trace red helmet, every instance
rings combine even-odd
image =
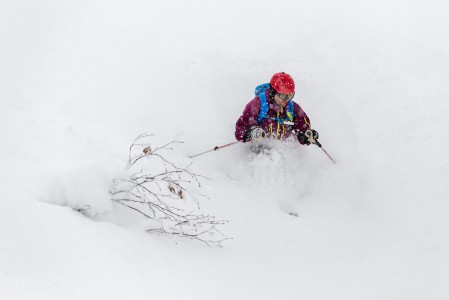
[[[273,89],[279,93],[284,94],[294,94],[295,92],[295,84],[293,79],[289,74],[282,72],[280,72],[273,75],[270,81],[270,85],[274,88]]]

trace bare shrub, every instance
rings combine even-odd
[[[200,241],[210,245],[216,245],[221,246],[221,242],[227,239],[216,227],[225,224],[227,220],[218,220],[213,216],[201,213],[199,201],[195,201],[189,197],[189,193],[186,187],[194,183],[200,188],[201,186],[200,179],[206,179],[206,177],[190,171],[190,164],[182,168],[164,157],[163,152],[171,150],[173,145],[182,142],[172,141],[162,146],[153,148],[149,142],[152,135],[142,134],[135,139],[129,149],[129,168],[132,175],[128,178],[114,179],[110,192],[111,198],[113,202],[128,208],[154,221],[154,227],[147,229],[148,232],[178,236]]]

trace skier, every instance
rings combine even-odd
[[[318,132],[312,129],[309,118],[299,105],[292,100],[295,95],[295,84],[293,79],[288,73],[280,72],[273,75],[269,83],[263,84],[256,87],[256,97],[247,104],[236,124],[235,136],[238,141],[246,142],[253,141],[261,141],[266,137],[271,139],[286,140],[296,137],[300,144],[305,145],[309,145],[318,139]]]

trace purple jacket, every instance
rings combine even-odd
[[[307,115],[298,104],[294,102],[294,115],[293,122],[296,124],[292,126],[290,125],[280,124],[275,120],[267,118],[264,118],[259,125],[266,132],[269,137],[277,139],[285,139],[301,131],[311,128],[310,121]],[[237,140],[242,141],[248,129],[252,126],[257,126],[259,122],[257,122],[259,115],[261,106],[259,97],[257,96],[247,104],[242,114],[236,123],[235,136]],[[271,117],[284,119],[287,117],[286,112],[286,108],[282,108],[275,103],[274,100],[271,100],[267,91],[267,98],[269,102],[269,108],[267,113],[267,117]]]

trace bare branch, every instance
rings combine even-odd
[[[210,179],[204,176],[190,171],[191,163],[184,167],[180,167],[159,153],[165,150],[173,150],[172,146],[183,142],[177,141],[172,141],[162,146],[153,148],[145,140],[154,135],[150,134],[141,134],[134,140],[129,149],[129,168],[139,168],[139,171],[134,173],[128,178],[115,179],[110,190],[111,200],[161,224],[160,228],[147,229],[150,232],[171,235],[200,241],[208,245],[214,245],[221,246],[221,242],[228,240],[215,226],[227,224],[227,220],[217,220],[212,216],[199,213],[200,208],[198,200],[190,200],[189,194],[186,185],[193,181],[201,187],[200,179]],[[163,170],[153,175],[149,167],[139,163],[148,158],[156,170],[158,161]],[[186,211],[182,208],[187,204],[196,206],[195,211]],[[209,199],[206,195],[200,194],[202,196]]]

